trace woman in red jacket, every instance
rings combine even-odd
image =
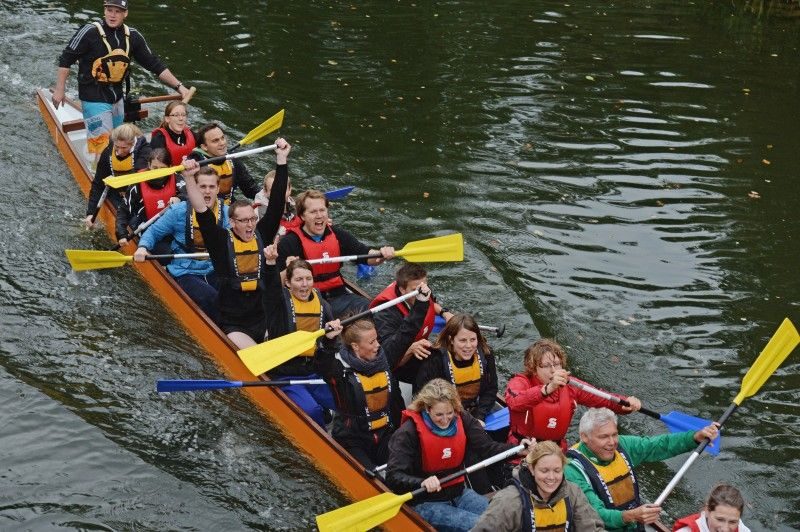
[[[630,403],[632,407],[626,407],[573,387],[567,384],[571,377],[566,369],[566,355],[562,347],[553,340],[540,339],[527,349],[524,356],[524,373],[516,374],[508,383],[505,399],[509,409],[510,419],[509,442],[516,443],[525,438],[534,438],[538,441],[549,440],[557,442],[565,453],[568,447],[565,437],[577,404],[598,408],[606,407],[620,414],[626,414],[641,408],[641,402],[635,397],[621,397]]]
[[[744,500],[739,490],[733,486],[725,484],[719,484],[713,489],[708,498],[702,512],[681,518],[674,524],[673,532],[750,532],[749,528],[743,524],[740,518],[744,508]]]

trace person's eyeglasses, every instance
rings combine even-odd
[[[187,114],[185,113],[172,113],[168,115],[166,115],[170,117],[183,118],[187,117]]]
[[[254,216],[255,217],[245,218],[234,218],[234,220],[240,223],[246,224],[249,223],[257,223],[258,219],[258,217]]]
[[[555,362],[553,363],[544,365],[540,365],[537,367],[544,369],[560,369],[562,366],[561,362]]]

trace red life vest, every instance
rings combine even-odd
[[[184,156],[188,156],[196,146],[196,142],[193,132],[188,128],[184,128],[182,132],[186,140],[185,145],[179,145],[175,143],[172,137],[166,129],[162,127],[154,129],[153,132],[160,131],[165,140],[166,149],[170,155],[170,159],[173,165],[180,164]]]
[[[551,440],[559,443],[565,452],[567,448],[565,438],[576,407],[567,387],[562,387],[552,392],[533,408],[523,412],[510,410],[510,432],[509,437],[535,437],[538,441],[545,440]],[[537,377],[526,377],[531,387],[541,384]]]
[[[437,436],[428,428],[420,413],[412,410],[403,410],[401,425],[407,419],[411,419],[414,423],[419,437],[422,469],[425,475],[433,475],[442,476],[458,470],[463,466],[466,451],[467,440],[461,416],[456,413],[456,421],[457,427],[455,435],[450,437]],[[464,482],[464,477],[461,476],[441,486],[444,488]]]
[[[144,206],[145,214],[147,221],[162,211],[169,205],[169,198],[177,196],[176,179],[175,174],[172,174],[162,188],[158,189],[151,186],[150,181],[145,181],[140,184],[140,192]]]
[[[304,260],[317,259],[329,257],[336,257],[341,255],[339,240],[330,227],[321,241],[317,242],[310,237],[299,226],[288,229],[298,236],[303,250]],[[312,271],[315,287],[322,293],[344,286],[344,281],[340,273],[341,263],[332,263],[328,264],[312,264]]]
[[[423,326],[418,332],[415,338],[415,341],[427,338],[433,330],[436,315],[433,302],[431,302],[424,320]],[[393,282],[374,298],[368,308],[372,308],[386,302],[401,296],[396,288],[396,282]],[[404,300],[395,306],[405,318],[410,314],[410,307]]]
[[[291,220],[287,220],[283,215],[280,220],[280,225],[279,234],[282,236],[288,232],[294,229],[299,229],[302,227],[303,223],[302,219],[298,216],[294,216]]]
[[[697,522],[701,515],[699,512],[692,515],[686,516],[680,519],[675,522],[673,528],[673,532],[678,530],[684,527],[689,527],[692,532],[700,532],[700,528]]]

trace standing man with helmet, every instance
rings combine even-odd
[[[52,96],[54,107],[58,108],[65,100],[66,82],[72,65],[78,61],[78,90],[87,131],[87,146],[89,153],[93,155],[96,162],[108,142],[111,130],[122,123],[124,115],[124,99],[123,82],[129,87],[129,67],[132,59],[157,76],[163,82],[185,97],[189,90],[174,76],[163,62],[150,49],[140,31],[123,24],[128,12],[129,0],[104,0],[104,19],[100,21],[86,24],[78,30],[69,42],[59,58],[56,84]]]

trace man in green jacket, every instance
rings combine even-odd
[[[690,431],[651,437],[619,436],[616,415],[608,408],[591,408],[583,415],[579,423],[580,441],[567,454],[571,459],[565,470],[565,478],[579,486],[586,495],[590,503],[597,511],[609,531],[629,531],[644,530],[644,525],[654,523],[658,518],[661,510],[659,506],[641,503],[638,482],[633,470],[639,463],[665,460],[689,451],[706,438],[713,440],[718,436],[718,427],[715,423],[695,432]]]

